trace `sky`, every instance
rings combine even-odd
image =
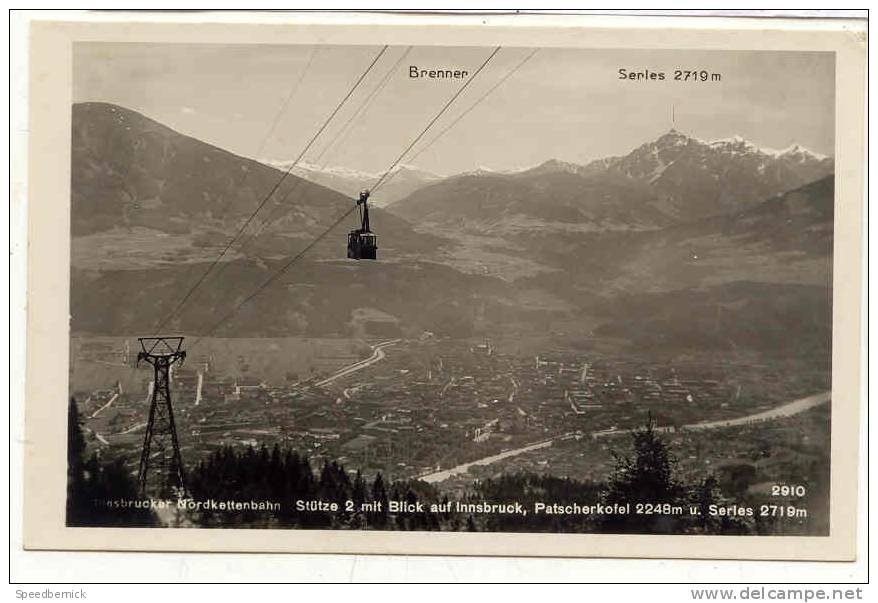
[[[825,155],[834,155],[834,55],[830,53],[633,50],[541,49],[434,143],[429,142],[533,51],[529,48],[502,48],[401,162],[445,175],[486,167],[492,169],[520,169],[554,158],[578,163],[626,153],[672,129],[707,141],[739,135],[764,148],[781,149],[795,143]],[[106,101],[132,109],[171,128],[237,154],[262,160],[294,160],[381,50],[379,46],[342,46],[76,43],[74,50],[73,101]],[[304,156],[303,162],[375,172],[386,170],[454,95],[466,80],[409,78],[409,67],[475,70],[491,55],[492,47],[389,47]],[[721,75],[721,81],[674,82],[674,69],[703,70]],[[619,79],[619,70],[665,72],[665,80],[632,81]]]

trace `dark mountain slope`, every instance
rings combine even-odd
[[[736,211],[757,205],[767,198],[817,180],[833,173],[833,162],[795,146],[783,152],[766,152],[739,138],[706,143],[673,130],[653,141],[642,145],[625,156],[602,159],[583,166],[552,159],[532,169],[514,173],[477,172],[449,178],[419,190],[387,208],[414,223],[435,226],[465,225],[472,232],[494,234],[539,227],[551,230],[569,230],[572,224],[582,229],[613,230],[655,228]]]
[[[73,107],[73,254],[71,294],[72,329],[77,332],[114,333],[148,333],[177,303],[209,266],[254,208],[281,178],[282,172],[182,135],[133,111],[102,103],[85,103]],[[228,335],[335,334],[355,332],[354,317],[374,314],[404,330],[428,329],[447,334],[467,335],[485,321],[486,308],[500,304],[492,316],[514,315],[517,319],[531,311],[517,302],[517,293],[503,281],[463,274],[450,267],[422,261],[445,242],[434,235],[415,232],[405,220],[374,207],[371,221],[379,237],[379,263],[345,260],[347,230],[358,225],[356,212],[318,243],[289,272],[277,280],[216,333]],[[289,175],[252,225],[255,229],[265,218],[278,218],[273,227],[242,250],[236,244],[167,328],[195,334],[203,333],[316,238],[342,213],[353,207],[354,201],[336,192]],[[299,185],[282,205],[279,199]]]
[[[803,356],[828,363],[831,346],[832,310],[832,267],[834,178],[830,176],[737,213],[711,217],[653,232],[604,239],[583,248],[568,265],[569,296],[582,299],[582,308],[603,323],[594,332],[599,335],[621,337],[642,348],[751,349]],[[528,286],[563,287],[563,282],[544,282]]]
[[[380,323],[374,334],[419,334],[423,329],[455,337],[506,331],[548,331],[555,324],[591,335],[615,336],[639,346],[680,346],[695,350],[745,348],[826,355],[831,318],[831,272],[834,180],[831,176],[750,202],[762,188],[743,186],[739,197],[732,184],[748,161],[704,164],[724,169],[725,187],[708,186],[699,167],[688,181],[685,170],[659,184],[677,162],[690,165],[697,153],[757,153],[750,148],[718,149],[700,142],[677,144],[670,139],[627,160],[613,158],[586,167],[551,161],[532,173],[463,175],[426,187],[394,207],[399,216],[375,208],[372,222],[380,237],[378,263],[344,260],[345,230],[354,226],[354,216],[311,250],[306,257],[215,333],[222,336],[351,335],[370,332],[365,323]],[[181,135],[142,116],[111,105],[91,103],[74,107],[72,319],[73,332],[147,334],[195,282],[260,199],[277,181],[281,172]],[[168,328],[190,334],[203,334],[354,202],[322,186],[301,182],[306,197],[266,213],[283,216],[274,230],[240,253],[235,249]],[[764,190],[816,174],[811,154],[792,151],[771,156],[792,166]],[[490,262],[510,268],[503,279]],[[683,211],[697,202],[711,211]],[[291,175],[281,188],[297,183]]]
[[[222,248],[283,177],[282,183],[246,232],[254,232],[265,219],[271,219],[268,235],[261,237],[255,249],[268,256],[295,253],[297,241],[308,240],[354,204],[354,200],[337,192],[290,174],[284,178],[282,171],[236,155],[181,134],[131,110],[105,103],[81,103],[73,106],[72,181],[72,230],[74,237],[142,226],[163,233],[188,235],[195,245]],[[382,228],[390,248],[402,253],[422,249],[431,238],[415,234],[404,220],[375,208],[373,221]],[[356,216],[352,217],[338,228],[342,240],[344,229],[356,226]]]
[[[653,228],[671,223],[670,218],[651,206],[652,198],[648,190],[639,184],[612,175],[588,178],[568,172],[551,172],[526,177],[516,174],[498,174],[484,173],[459,175],[420,189],[404,200],[389,205],[387,209],[416,224],[434,228],[461,228],[480,234],[509,234],[532,229],[538,226],[553,230],[569,228],[591,230]]]

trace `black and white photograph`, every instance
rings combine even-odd
[[[827,536],[830,462],[835,58],[833,53],[477,47],[77,43],[73,52],[71,180],[70,371],[67,526],[90,526]]]
[[[282,16],[200,25],[191,14],[140,24],[111,14],[102,22],[46,22],[34,29],[30,78],[27,399],[23,444],[24,548],[73,550],[803,560],[851,560],[856,554],[860,435],[862,157],[863,94],[856,89],[865,57],[858,34],[815,22],[772,32],[719,20],[621,27],[613,20],[457,20],[426,16],[345,22]]]

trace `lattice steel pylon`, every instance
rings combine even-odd
[[[154,366],[154,382],[148,418],[138,473],[138,483],[141,496],[166,498],[185,495],[185,480],[170,395],[170,367],[176,362],[183,362],[187,353],[181,350],[183,337],[152,337],[139,339],[142,349],[138,354],[137,364],[142,360]]]

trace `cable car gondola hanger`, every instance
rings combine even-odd
[[[281,183],[336,114],[389,46],[385,46],[378,54],[345,97],[317,132],[297,159],[287,170],[282,177],[239,230],[220,255],[193,285],[178,305],[160,324],[164,325],[181,308],[206,278],[213,268],[279,187]],[[213,333],[243,307],[288,271],[291,267],[324,238],[356,209],[352,207],[336,220],[332,224],[263,282],[248,296],[238,303],[191,346],[190,350]],[[352,259],[377,259],[377,236],[369,229],[367,201],[370,191],[362,192],[356,206],[362,205],[361,227],[348,233],[348,257]],[[416,145],[500,50],[498,45],[426,126],[409,144],[371,188],[372,194],[393,176],[392,171],[409,151]],[[522,65],[522,61],[513,71]]]
[[[365,190],[360,193],[357,203],[360,215],[360,228],[351,230],[348,236],[347,257],[351,259],[369,259],[373,260],[377,259],[377,236],[370,229],[368,206],[369,191]]]

